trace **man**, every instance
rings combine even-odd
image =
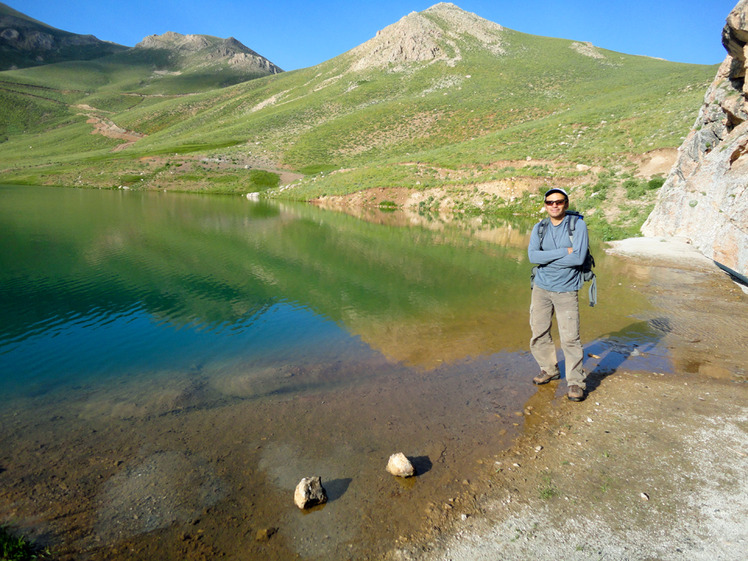
[[[585,375],[582,367],[583,349],[580,338],[580,323],[578,293],[584,282],[579,267],[584,263],[588,248],[588,230],[583,220],[576,219],[572,243],[567,222],[571,219],[567,211],[569,207],[569,198],[567,192],[560,188],[551,188],[545,194],[545,209],[549,218],[541,240],[539,223],[533,228],[528,249],[529,262],[538,265],[534,276],[530,312],[530,322],[532,333],[530,349],[541,371],[532,381],[538,386],[560,378],[555,345],[551,336],[552,318],[555,312],[564,357],[568,400],[581,401],[585,398]]]

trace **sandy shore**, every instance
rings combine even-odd
[[[485,460],[485,474],[440,528],[390,552],[389,559],[441,561],[596,559],[616,560],[743,560],[748,550],[748,370],[748,297],[726,274],[688,245],[674,240],[636,239],[613,243],[610,251],[640,264],[640,288],[666,315],[656,318],[674,365],[672,373],[621,371],[591,373],[589,398],[579,404],[566,401],[557,382],[539,388],[527,417],[525,433],[510,450]]]

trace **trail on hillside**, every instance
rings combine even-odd
[[[83,111],[83,115],[87,116],[87,123],[93,125],[93,129],[92,134],[100,134],[106,137],[126,141],[114,147],[113,152],[124,150],[139,140],[146,137],[148,135],[134,131],[128,130],[118,126],[112,121],[101,116],[98,110],[88,105],[80,104],[75,106],[75,108]]]

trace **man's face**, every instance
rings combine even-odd
[[[545,208],[549,216],[553,219],[559,219],[563,217],[568,207],[568,202],[562,193],[554,192],[548,195],[545,199]]]

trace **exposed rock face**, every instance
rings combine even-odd
[[[600,59],[604,59],[605,57],[599,50],[598,48],[593,45],[589,42],[575,42],[570,45],[571,49],[583,55],[591,58]]]
[[[705,255],[739,273],[748,277],[748,87],[745,81],[748,49],[748,0],[741,0],[729,15],[722,36],[723,44],[729,53],[719,69],[715,79],[705,95],[704,102],[694,127],[680,148],[678,159],[662,188],[655,208],[643,226],[641,231],[648,236],[668,236],[685,238]]]
[[[469,36],[478,40],[483,47],[497,55],[503,54],[501,33],[504,29],[499,25],[462,10],[451,3],[439,3],[422,12],[413,12],[377,33],[375,37],[350,51],[356,60],[352,66],[354,71],[370,68],[390,68],[397,71],[403,69],[405,64],[413,62],[428,62],[445,61],[452,66],[461,59],[459,41],[462,37]]]
[[[283,72],[281,68],[247,47],[233,37],[223,39],[202,35],[184,35],[173,32],[167,32],[162,35],[154,35],[148,36],[135,46],[136,49],[164,49],[192,60],[193,64],[202,61],[206,63],[213,63],[223,60],[232,66],[245,71],[272,74]]]

